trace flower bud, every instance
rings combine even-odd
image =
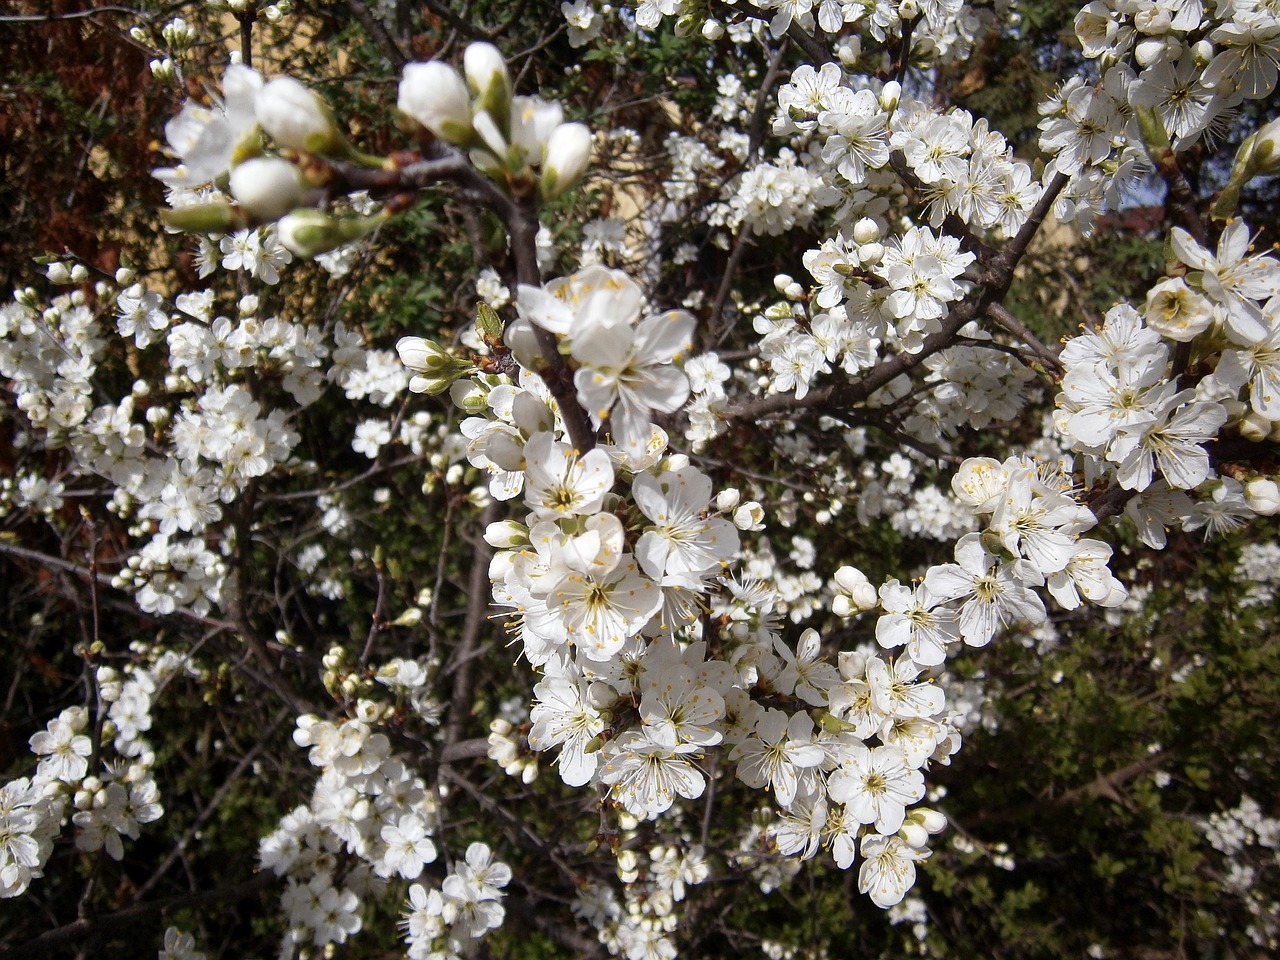
[[[363,237],[370,233],[384,222],[387,216],[385,212],[366,218],[338,218],[314,209],[297,209],[283,217],[277,224],[280,242],[296,256],[312,258],[344,244]]]
[[[277,157],[259,157],[250,159],[236,166],[230,173],[230,192],[243,210],[256,219],[264,221],[276,220],[302,204],[305,189],[299,170],[294,164]]]
[[[879,99],[881,107],[887,111],[895,110],[901,99],[902,90],[901,85],[898,81],[887,81],[883,87]]]
[[[929,808],[916,808],[910,812],[911,819],[920,823],[930,835],[935,835],[946,829],[948,821],[942,813]]]
[[[1268,123],[1255,133],[1251,163],[1254,175],[1272,176],[1280,173],[1280,117]]]
[[[848,565],[839,567],[833,577],[835,583],[843,593],[850,593],[861,584],[869,582],[867,576],[858,568]]]
[[[405,66],[399,89],[398,108],[440,138],[457,145],[465,145],[473,139],[470,96],[465,82],[454,68],[438,60],[422,63],[411,63]]]
[[[183,49],[192,45],[196,38],[195,30],[182,18],[175,18],[162,28],[162,36],[172,49]]]
[[[166,225],[177,230],[204,233],[226,233],[237,227],[239,220],[230,204],[223,199],[159,211],[161,219]]]
[[[489,524],[483,535],[486,542],[495,548],[508,550],[521,548],[529,544],[529,532],[527,527],[514,521],[506,520]]]
[[[418,374],[411,379],[409,389],[413,392],[437,395],[449,389],[455,381],[471,372],[474,368],[469,362],[452,356],[436,342],[418,337],[404,337],[397,343],[397,351],[403,364]]]
[[[167,58],[154,59],[149,62],[149,69],[155,78],[163,82],[170,82],[176,77],[176,72],[172,59]]]
[[[704,39],[713,42],[723,38],[725,31],[723,25],[717,20],[713,19],[709,19],[703,24],[701,32]]]
[[[716,510],[722,513],[730,511],[736,508],[740,501],[741,492],[734,488],[727,488],[718,494],[716,500]]]
[[[1273,516],[1280,512],[1280,488],[1274,480],[1264,477],[1258,477],[1246,483],[1244,490],[1245,499],[1252,511],[1260,516]]]
[[[72,283],[70,270],[66,264],[61,262],[52,262],[47,265],[46,270],[46,275],[50,282],[61,285]]]
[[[1177,57],[1169,57],[1169,41],[1163,37],[1148,37],[1138,43],[1135,49],[1135,59],[1141,67],[1148,67],[1166,57],[1176,61]]]
[[[477,111],[486,110],[500,123],[510,115],[511,83],[505,61],[498,49],[490,43],[471,43],[464,52],[464,68],[467,84],[477,99]]]
[[[1267,439],[1272,429],[1272,421],[1254,411],[1250,411],[1241,420],[1239,424],[1239,432],[1243,438],[1252,442],[1262,442]]]
[[[907,821],[903,823],[900,829],[899,834],[906,843],[913,847],[922,848],[926,846],[928,841],[928,833],[923,827],[918,824]]]
[[[552,199],[562,193],[582,176],[590,160],[592,144],[592,132],[582,123],[563,123],[556,127],[546,144],[542,161],[539,191],[543,199]]]
[[[859,257],[864,265],[873,265],[879,262],[883,257],[885,250],[884,246],[876,240],[859,246]]]
[[[414,626],[421,622],[423,615],[423,611],[418,607],[409,607],[395,619],[391,622],[391,626],[403,627]]]
[[[853,241],[860,246],[877,241],[881,238],[881,228],[875,220],[869,217],[863,217],[856,222],[853,231]]]
[[[279,76],[267,83],[256,97],[256,111],[259,124],[278,145],[285,148],[305,151],[326,156],[348,154],[349,148],[334,122],[327,106],[319,96],[291,76]]]

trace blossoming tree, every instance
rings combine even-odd
[[[1265,0],[1089,2],[1071,21],[1071,42],[1044,38],[1029,56],[1074,60],[1017,138],[964,102],[964,65],[1033,42],[1043,7],[996,1],[217,6],[59,14],[126,31],[173,106],[152,173],[164,197],[152,241],[133,242],[131,263],[56,251],[0,311],[7,475],[0,487],[0,544],[13,583],[6,629],[20,661],[10,684],[7,721],[21,735],[0,791],[0,891],[19,931],[0,958],[99,944],[147,922],[162,957],[543,954],[667,957],[879,948],[971,949],[983,939],[938,922],[976,859],[1019,875],[1018,856],[1044,858],[1033,835],[1017,853],[973,812],[1006,774],[968,767],[962,741],[1095,708],[1104,722],[1106,673],[1088,660],[1099,633],[1146,630],[1185,603],[1236,620],[1199,653],[1143,639],[1134,654],[1166,681],[1159,737],[1178,740],[1183,691],[1244,698],[1218,729],[1233,749],[1222,762],[1265,793],[1265,748],[1248,744],[1275,662],[1276,425],[1280,421],[1280,262],[1260,239],[1259,179],[1280,172],[1273,96],[1280,64],[1280,9]],[[1148,812],[1169,896],[1185,897],[1182,942],[1218,936],[1210,896],[1230,893],[1240,942],[1274,949],[1280,909],[1256,887],[1273,878],[1280,827],[1242,786],[1214,796],[1199,752],[1157,738],[1129,712],[1102,733],[1074,734],[1116,769],[1059,769],[1009,805],[1044,805],[1053,819],[1074,802]],[[1127,208],[1159,204],[1157,269],[1101,305],[1071,295],[1037,299],[1049,225],[1078,239],[1114,231]],[[1044,952],[1101,956],[1147,939],[1116,919],[1035,936]],[[1027,925],[1040,867],[998,897],[987,878],[973,902]],[[1103,883],[1131,867],[1098,825],[1087,859]],[[892,928],[853,936],[830,925],[887,910]],[[1075,698],[1028,707],[1019,697],[1069,680]],[[807,875],[809,924],[757,892],[799,897]],[[1217,683],[1219,660],[1247,658],[1249,680]],[[1198,562],[1219,573],[1191,594],[1179,570]],[[1116,674],[1114,701],[1139,703],[1136,680]]]

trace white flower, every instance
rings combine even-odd
[[[955,549],[957,563],[931,567],[926,574],[925,585],[936,595],[946,600],[968,598],[959,611],[959,632],[968,645],[985,646],[999,628],[1021,622],[1034,625],[1044,622],[1045,611],[1040,599],[1014,576],[1011,565],[999,563],[985,548],[979,534],[968,534],[958,542]]]
[[[817,770],[825,758],[824,749],[816,742],[813,721],[807,713],[801,712],[788,717],[782,710],[768,709],[758,718],[752,735],[741,742],[731,751],[729,760],[737,763],[737,777],[749,786],[756,788],[772,787],[779,803],[788,807],[798,794],[810,792],[816,782]]]
[[[598,577],[571,573],[547,599],[548,608],[562,623],[568,639],[577,645],[584,656],[593,661],[604,661],[613,657],[624,645],[627,638],[636,635],[662,606],[662,591],[655,582],[642,575],[634,562],[623,562],[611,573]]]
[[[1270,331],[1268,323],[1257,301],[1280,295],[1280,261],[1263,254],[1249,255],[1250,241],[1249,229],[1244,222],[1237,220],[1227,226],[1220,237],[1215,255],[1210,253],[1180,227],[1173,228],[1169,237],[1173,250],[1181,261],[1201,273],[1200,283],[1206,294],[1225,309],[1227,330],[1236,342],[1248,345],[1265,339]]]
[[[887,908],[900,902],[915,882],[915,863],[928,858],[928,851],[915,849],[896,836],[879,836],[871,834],[863,837],[861,844],[861,852],[864,862],[859,874],[859,891],[868,895],[878,907]]]
[[[379,876],[388,876],[395,873],[408,880],[414,880],[421,874],[424,864],[435,862],[437,854],[436,848],[429,836],[425,822],[418,814],[408,813],[401,816],[395,824],[383,826],[379,835],[386,846],[386,850],[380,863],[374,867]]]
[[[705,788],[705,780],[688,756],[701,750],[694,744],[668,744],[652,739],[647,732],[630,731],[609,745],[608,754],[601,773],[601,781],[614,787],[613,794],[630,814],[643,819],[652,819],[671,807],[677,796],[692,799],[699,797]]]
[[[899,583],[898,579],[891,579],[880,588],[879,593],[885,612],[877,621],[875,632],[877,641],[881,647],[888,649],[905,645],[911,659],[924,667],[940,664],[946,659],[946,645],[958,637],[958,624],[955,612],[940,605],[944,600],[935,596],[926,585],[920,584],[914,590]]]
[[[607,422],[614,442],[634,458],[642,456],[652,433],[650,411],[669,413],[679,408],[689,396],[689,383],[684,373],[671,364],[690,348],[696,321],[685,311],[671,311],[644,319],[635,327],[622,323],[593,325],[573,338],[572,355],[582,365],[573,379],[580,399],[597,429]]]
[[[908,764],[906,753],[894,746],[883,746],[874,748],[852,745],[847,749],[840,766],[831,776],[828,783],[828,793],[832,800],[845,804],[848,813],[861,823],[874,825],[874,829],[881,833],[895,833],[903,823],[906,806],[923,798],[925,791],[923,775]]]
[[[170,150],[180,161],[178,167],[157,169],[153,175],[172,189],[191,189],[213,181],[227,171],[237,146],[254,130],[256,123],[255,101],[263,85],[262,77],[255,71],[238,63],[228,67],[223,84],[225,101],[210,109],[188,101],[178,115],[166,123],[165,132]]]
[[[566,444],[556,441],[552,433],[539,433],[524,445],[526,464],[525,501],[539,518],[554,520],[563,517],[594,514],[600,510],[614,480],[613,467],[606,452],[595,448],[580,457]]]

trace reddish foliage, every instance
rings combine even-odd
[[[0,156],[0,203],[8,213],[0,227],[0,258],[9,274],[24,268],[35,253],[71,251],[102,269],[113,269],[119,260],[120,238],[110,235],[112,206],[122,193],[131,202],[160,199],[161,191],[138,173],[150,169],[155,117],[169,110],[171,104],[149,102],[157,88],[149,73],[145,52],[128,38],[125,21],[113,13],[81,19],[10,25],[2,71],[7,96],[0,99],[0,140],[10,145]],[[95,171],[95,147],[125,179],[100,178]],[[83,4],[54,0],[39,11],[55,15],[83,8]]]

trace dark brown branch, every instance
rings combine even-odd
[[[263,871],[247,881],[231,886],[139,904],[107,915],[81,919],[47,932],[20,946],[0,946],[0,960],[31,960],[54,956],[61,952],[79,949],[108,935],[126,932],[155,915],[169,910],[193,907],[204,909],[219,903],[229,903],[253,897],[280,881],[271,871]]]
[[[997,322],[1004,330],[1021,341],[1035,353],[1050,371],[1060,376],[1064,368],[1056,352],[1041,341],[1001,303],[991,303],[987,309],[987,315]]]
[[[470,717],[474,698],[475,670],[480,658],[473,655],[486,628],[492,626],[488,616],[491,594],[489,571],[492,549],[479,537],[468,583],[468,603],[467,616],[461,640],[450,658],[454,665],[453,682],[448,716],[442,732],[442,743],[445,751],[461,740],[465,725]],[[501,517],[501,505],[495,500],[487,506],[479,518],[481,531]]]
[[[368,34],[378,46],[398,73],[408,60],[405,55],[379,18],[370,11],[367,4],[359,0],[348,0],[346,5]]]
[[[786,36],[798,45],[809,59],[812,65],[818,66],[833,59],[831,53],[815,38],[793,21],[788,28]]]

